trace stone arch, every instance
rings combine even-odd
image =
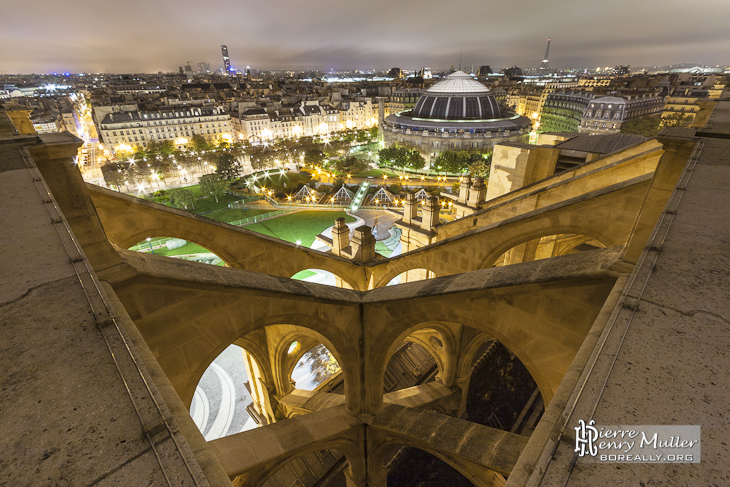
[[[243,336],[258,329],[264,329],[284,323],[300,323],[296,325],[282,325],[296,327],[297,331],[290,336],[307,336],[314,337],[326,346],[339,362],[345,381],[346,390],[350,385],[347,380],[355,376],[352,387],[356,387],[359,368],[359,355],[347,338],[341,334],[337,335],[335,327],[329,325],[326,319],[314,317],[305,314],[287,313],[276,315],[267,315],[262,312],[256,320],[257,326],[252,330],[246,332]],[[216,357],[229,345],[243,337],[235,328],[228,331],[228,336],[220,336],[210,351],[199,359],[196,366],[185,375],[185,384],[175,384],[178,394],[189,409],[191,403],[195,387],[205,371]],[[272,370],[272,380],[275,385],[280,373],[277,369],[277,362],[269,349],[270,363]],[[357,394],[347,403],[351,408],[356,408]],[[276,347],[283,347],[279,339]],[[347,352],[347,360],[340,354]],[[286,344],[287,348],[291,341]]]
[[[284,335],[278,339],[272,351],[272,359],[275,382],[278,394],[283,395],[290,393],[293,389],[291,382],[291,375],[297,363],[307,351],[320,344],[324,345],[335,358],[340,365],[347,388],[347,373],[342,363],[342,357],[330,340],[319,333],[306,327],[291,325],[275,325],[266,329],[287,329]],[[296,340],[301,346],[297,352],[289,355],[289,347]]]
[[[460,378],[466,378],[469,376],[471,368],[475,360],[476,354],[485,342],[496,339],[495,337],[486,332],[480,332],[472,338],[464,348],[459,358],[458,364],[457,377]]]
[[[364,482],[367,477],[365,459],[358,445],[353,441],[347,438],[337,438],[332,440],[311,445],[288,458],[286,462],[282,462],[278,464],[273,468],[265,470],[256,476],[247,477],[247,485],[262,485],[266,482],[289,462],[311,453],[327,450],[333,450],[339,452],[347,458],[349,465],[350,475],[353,479],[362,480],[362,484],[358,483],[357,485],[364,485]]]
[[[336,279],[335,286],[340,287],[347,289],[356,289],[353,284],[346,278],[342,277],[341,273],[335,272],[331,270],[327,269],[316,268],[312,268],[302,269],[293,274],[291,277],[293,279],[295,275],[301,272],[310,270],[313,271],[321,271],[326,272],[333,275]],[[320,284],[316,282],[312,282],[315,284]]]
[[[604,244],[591,238],[586,236],[582,236],[583,238],[571,244],[566,246],[558,251],[556,255],[558,256],[567,255],[578,246],[592,242],[599,244],[599,248],[605,248]]]
[[[373,279],[373,289],[387,286],[391,280],[409,271],[424,270],[430,274],[433,274],[433,277],[428,277],[425,279],[430,279],[440,277],[429,266],[416,263],[411,263],[401,264],[396,261],[396,263],[392,269],[388,270],[381,276]]]
[[[383,378],[389,362],[399,345],[405,340],[417,343],[426,349],[433,357],[439,369],[438,377],[445,386],[449,387],[453,384],[456,377],[457,338],[451,326],[442,322],[425,322],[402,331],[397,337],[390,342],[383,361],[378,369],[381,392],[383,388]],[[442,343],[441,349],[437,349],[428,337],[437,337]]]
[[[525,232],[510,238],[488,251],[475,270],[488,268],[493,266],[502,255],[513,248],[519,245],[533,240],[552,235],[565,234],[571,234],[582,235],[597,241],[606,247],[611,247],[621,245],[626,242],[617,241],[608,235],[591,228],[574,225],[558,225],[548,228],[550,229],[541,228]]]
[[[262,349],[260,345],[250,338],[249,335],[247,335],[234,341],[233,344],[237,345],[245,350],[253,357],[264,376],[263,379],[267,385],[273,385],[273,374],[269,360],[266,351]]]
[[[537,284],[525,286],[520,291],[515,290],[507,296],[490,292],[476,294],[471,297],[472,306],[459,308],[449,296],[430,297],[427,306],[417,299],[409,306],[384,304],[371,319],[380,321],[381,326],[370,331],[378,336],[383,346],[373,348],[365,359],[374,366],[367,384],[369,407],[376,412],[382,408],[382,371],[395,345],[414,330],[442,320],[468,327],[493,337],[519,358],[539,388],[545,404],[549,404],[613,285],[613,279],[597,279],[589,285],[581,284],[580,289],[562,284]],[[558,302],[564,304],[558,313],[555,307]],[[581,312],[578,318],[574,312]]]
[[[387,438],[379,442],[375,448],[368,451],[368,463],[380,467],[384,465],[386,456],[395,448],[401,446],[409,447],[423,451],[435,457],[445,463],[458,472],[467,479],[475,486],[480,487],[490,487],[493,485],[490,480],[483,479],[479,472],[474,472],[467,468],[465,464],[457,458],[453,458],[446,454],[419,442],[412,441],[406,437],[400,437],[396,438]]]
[[[148,238],[156,239],[161,238],[178,238],[199,246],[209,251],[217,256],[223,261],[225,265],[231,267],[242,268],[236,257],[224,249],[215,245],[209,245],[197,236],[192,235],[178,236],[189,233],[184,231],[169,229],[154,229],[156,230],[138,232],[126,238],[121,246],[126,250],[135,245],[142,243]]]

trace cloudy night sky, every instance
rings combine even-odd
[[[369,1],[293,0],[252,1],[130,0],[122,2],[103,0],[37,0],[33,2],[6,0],[0,13],[0,73],[55,72],[142,72],[175,71],[189,60],[195,69],[199,61],[210,62],[212,70],[222,67],[220,45],[227,43],[234,68],[275,69],[381,69],[396,66],[409,70],[427,66],[437,69],[458,65],[461,52],[463,66],[489,64],[494,69],[516,65],[524,68],[539,66],[548,37],[552,37],[550,64],[556,67],[589,67],[628,64],[635,66],[669,65],[684,62],[715,65],[730,64],[730,0],[703,0],[688,3],[671,0],[509,0],[461,0],[453,1],[373,0]]]

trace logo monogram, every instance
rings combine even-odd
[[[581,458],[587,454],[591,456],[596,456],[598,453],[598,449],[594,443],[598,438],[598,430],[594,427],[595,421],[591,420],[587,425],[582,419],[578,421],[579,426],[575,427],[576,437],[575,451]]]

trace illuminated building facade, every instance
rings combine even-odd
[[[176,148],[181,149],[187,147],[193,135],[201,135],[211,142],[223,136],[232,137],[232,128],[230,116],[218,107],[201,108],[195,107],[188,108],[177,107],[157,110],[108,113],[99,124],[99,131],[103,141],[115,151],[121,146],[140,147],[146,147],[148,142],[156,142],[170,140],[175,143]]]
[[[594,96],[591,92],[558,92],[548,94],[540,114],[541,132],[577,132],[584,114]]]
[[[529,118],[512,113],[500,106],[487,88],[462,71],[456,71],[424,92],[412,110],[398,113],[386,117],[383,126],[384,141],[387,146],[396,145],[419,151],[429,164],[440,154],[448,150],[478,152],[490,152],[495,144],[508,141],[524,142],[531,125]]]
[[[672,93],[668,96],[661,116],[663,119],[676,114],[687,116],[693,120],[699,109],[698,101],[705,101],[709,99],[709,90],[699,89],[695,87],[680,87],[674,89]]]
[[[637,95],[624,97],[603,97],[593,100],[584,115],[578,129],[579,133],[599,134],[620,132],[622,123],[631,118],[657,114],[661,113],[664,103],[664,98],[656,95]]]
[[[366,98],[359,100],[342,101],[337,107],[331,105],[321,104],[317,101],[305,101],[296,106],[286,107],[268,111],[259,107],[242,109],[239,114],[232,117],[233,128],[239,140],[247,140],[253,143],[282,138],[292,138],[304,136],[317,136],[352,129],[359,130],[377,125],[377,115],[371,99]]]

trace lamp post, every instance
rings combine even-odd
[[[146,240],[152,253],[154,254],[154,252],[153,248],[151,244],[151,239],[149,236]]]

